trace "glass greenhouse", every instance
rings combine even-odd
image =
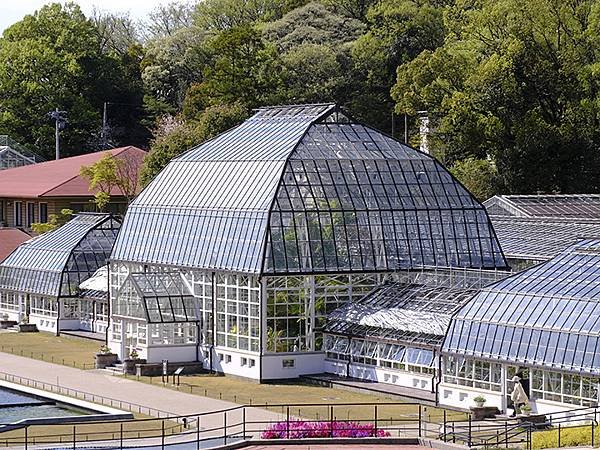
[[[108,214],[81,213],[59,228],[23,243],[0,264],[0,313],[6,313],[18,320],[27,315],[31,323],[36,323],[40,329],[59,332],[61,330],[80,329],[82,312],[86,310],[85,300],[80,299],[80,284],[94,275],[97,269],[106,264],[120,227],[120,221]]]
[[[550,408],[554,402],[581,405],[596,405],[598,401],[598,383],[600,375],[600,307],[598,301],[600,297],[600,240],[583,240],[551,260],[485,288],[454,316],[443,346],[445,387],[458,386],[473,392],[483,389],[497,394],[498,407],[507,408],[505,395],[511,391],[510,379],[516,372],[527,380],[530,397],[534,400],[539,411]],[[457,399],[450,394],[444,398],[451,404]]]
[[[33,164],[44,161],[44,158],[32,152],[9,137],[5,135],[0,135],[0,170],[1,170]]]
[[[180,273],[182,282],[194,298],[190,303],[198,313],[188,321],[168,325],[174,336],[185,336],[177,350],[168,339],[154,345],[135,336],[148,334],[149,319],[145,311],[115,316],[111,346],[122,356],[134,349],[152,362],[167,358],[194,359],[197,351],[191,343],[198,323],[197,345],[202,347],[206,364],[218,370],[261,379],[296,376],[302,371],[309,373],[322,366],[322,330],[328,314],[349,301],[356,300],[399,271],[423,266],[487,269],[502,269],[508,267],[485,210],[436,160],[350,118],[333,104],[262,108],[241,125],[193,149],[170,162],[129,207],[112,255],[111,280],[113,311],[117,311],[130,290],[124,283],[133,274],[156,272]]]

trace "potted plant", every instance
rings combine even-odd
[[[28,315],[24,315],[19,324],[18,323],[19,332],[36,332],[38,331],[37,326],[36,324],[30,324],[29,321],[29,317]]]
[[[9,320],[9,318],[8,314],[4,313],[5,314],[0,315],[0,329],[4,329],[9,328],[15,325],[17,325],[17,321]]]
[[[521,414],[524,416],[528,416],[530,415],[532,411],[532,407],[528,404],[524,404],[520,409]]]
[[[146,360],[140,358],[137,349],[132,349],[129,354],[129,357],[123,361],[124,365],[124,370],[126,374],[136,374],[136,364],[142,364],[146,363]]]
[[[98,351],[95,356],[95,367],[98,369],[103,369],[107,367],[115,364],[118,360],[118,355],[112,352],[110,348],[106,345],[102,345]]]
[[[477,407],[481,408],[484,407],[485,401],[486,403],[486,398],[481,395],[479,395],[473,399]]]

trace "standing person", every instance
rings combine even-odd
[[[510,417],[515,417],[517,413],[524,405],[528,404],[529,400],[527,395],[520,381],[522,380],[518,376],[514,376],[511,381],[515,382],[514,383],[514,388],[511,397],[514,407],[513,413]]]

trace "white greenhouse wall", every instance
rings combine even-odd
[[[348,375],[351,377],[387,384],[400,386],[414,389],[431,391],[435,386],[436,381],[431,374],[421,374],[395,370],[354,363],[351,363],[348,369]],[[325,372],[341,376],[347,376],[347,363],[340,361],[325,360],[324,367]]]
[[[294,378],[304,375],[323,373],[324,369],[324,353],[320,352],[312,353],[295,353],[273,354],[263,355],[263,367],[262,374],[264,380]],[[292,363],[294,367],[288,367]],[[284,363],[287,367],[284,367]]]
[[[447,406],[464,409],[468,409],[475,405],[473,398],[482,395],[486,400],[485,406],[496,406],[501,412],[503,409],[503,396],[501,392],[496,392],[464,386],[460,386],[446,383],[440,383],[438,390],[438,401],[441,406]]]
[[[57,319],[54,317],[50,317],[42,315],[30,314],[29,317],[29,323],[36,324],[37,328],[41,331],[56,332],[56,323]]]
[[[17,311],[5,309],[0,309],[0,318],[6,314],[8,320],[15,321],[19,322],[22,319],[23,315]]]

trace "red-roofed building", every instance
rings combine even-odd
[[[12,228],[0,228],[0,263],[21,244],[32,237],[20,229]]]
[[[137,176],[146,152],[136,147],[128,146],[89,154],[4,170],[0,176],[0,226],[10,227],[29,228],[33,222],[47,222],[49,214],[59,214],[62,209],[71,209],[75,212],[96,210],[93,202],[94,191],[90,191],[88,181],[80,175],[81,166],[91,166],[109,153],[117,158],[125,160],[130,172]],[[126,200],[121,191],[115,190],[111,195],[111,201],[107,208],[109,212],[124,213],[126,206]]]

